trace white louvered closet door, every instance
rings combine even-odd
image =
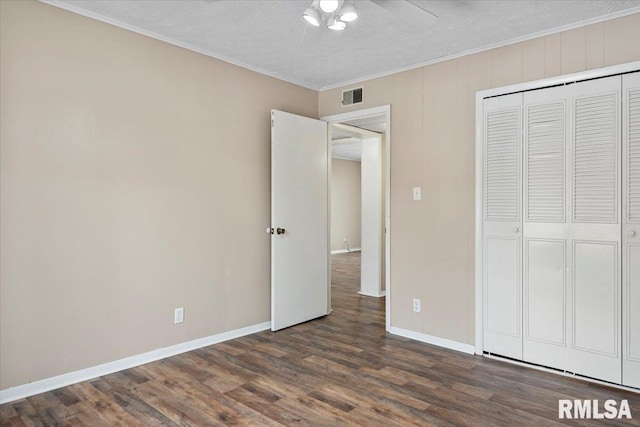
[[[623,236],[623,329],[623,385],[635,387],[640,387],[640,73],[634,73],[623,76]]]
[[[484,100],[484,149],[483,252],[483,289],[484,301],[483,338],[485,351],[515,358],[522,358],[522,318],[521,309],[522,303],[521,286],[522,242],[521,238],[522,220],[521,164],[522,94],[515,94]]]
[[[617,383],[621,383],[621,290],[621,149],[621,117],[620,98],[621,76],[613,77],[578,83],[568,86],[570,106],[570,137],[571,141],[570,172],[571,191],[569,215],[569,233],[570,301],[568,370],[576,373]]]
[[[567,366],[568,348],[567,320],[569,272],[567,268],[568,243],[567,210],[568,201],[567,166],[569,112],[565,85],[524,93],[524,219],[523,230],[524,248],[523,301],[523,359],[529,362],[566,370]]]

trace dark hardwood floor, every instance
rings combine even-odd
[[[640,425],[640,395],[476,356],[471,356],[386,334],[384,328],[384,300],[358,295],[360,253],[333,255],[333,313],[329,316],[275,333],[268,331],[215,345],[0,406],[0,422],[3,426],[44,425],[130,426],[139,425],[345,425],[352,424],[382,426],[388,425],[555,426],[562,421],[570,425]],[[630,420],[603,420],[581,421],[558,420],[558,399],[628,399],[634,419]]]

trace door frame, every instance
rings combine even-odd
[[[357,119],[362,119],[377,116],[385,116],[386,120],[385,145],[385,161],[383,166],[385,177],[384,187],[385,201],[385,216],[384,220],[386,233],[385,236],[385,317],[386,331],[389,332],[391,327],[391,290],[392,292],[390,268],[391,262],[391,210],[390,206],[391,196],[390,190],[391,174],[391,106],[389,104],[380,106],[322,117],[319,119],[327,122],[329,125]],[[329,312],[331,309],[331,280],[329,280]],[[328,149],[331,150],[331,127],[329,127]],[[329,204],[331,197],[331,187],[329,184]],[[329,277],[331,277],[331,262],[329,262]],[[329,172],[329,179],[331,179],[331,166]],[[330,225],[328,231],[330,234]]]
[[[582,81],[640,71],[640,60],[627,63],[591,70],[505,86],[476,92],[475,143],[475,165],[476,169],[475,184],[475,311],[475,354],[483,355],[483,245],[482,241],[483,235],[483,217],[482,204],[483,200],[484,164],[483,140],[484,132],[483,124],[484,114],[484,99],[497,96],[526,91],[540,89],[553,86],[570,84]]]

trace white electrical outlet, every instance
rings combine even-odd
[[[182,307],[178,308],[177,307],[174,311],[174,324],[183,323],[184,321],[184,308]]]
[[[413,311],[416,312],[420,312],[421,310],[421,303],[420,299],[415,299],[414,297],[413,302]]]
[[[414,201],[421,200],[421,187],[413,187],[413,199]]]

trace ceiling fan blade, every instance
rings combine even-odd
[[[372,2],[392,13],[396,15],[401,19],[417,26],[431,26],[437,21],[438,17],[431,13],[406,0],[369,0]]]

